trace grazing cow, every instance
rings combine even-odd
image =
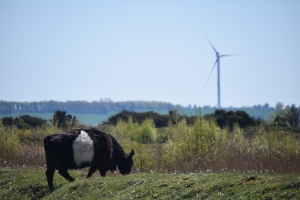
[[[113,136],[95,129],[77,129],[72,131],[60,134],[55,134],[44,137],[44,148],[45,150],[47,167],[46,174],[48,185],[50,190],[53,189],[53,177],[55,169],[59,170],[59,174],[61,175],[70,182],[76,180],[68,174],[68,169],[79,169],[90,166],[87,178],[92,176],[98,168],[103,178],[108,170],[116,170],[117,166],[122,175],[130,174],[133,163],[132,158],[134,154],[134,149],[128,156],[123,149]]]

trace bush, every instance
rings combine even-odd
[[[186,120],[181,120],[177,125],[168,127],[170,134],[169,139],[164,149],[163,158],[170,171],[173,168],[170,166],[177,166],[178,171],[178,165],[180,170],[187,171],[199,170],[201,169],[206,170],[209,168],[208,165],[216,160],[223,155],[222,146],[225,141],[226,131],[222,131],[217,125],[214,121],[205,119],[202,117],[197,117],[193,125],[189,126],[187,125]]]
[[[225,110],[217,110],[219,109],[215,110],[214,114],[206,115],[205,117],[208,119],[215,119],[217,123],[220,128],[229,128],[231,132],[236,124],[240,127],[243,128],[256,125],[255,124],[255,119],[245,112],[243,111],[230,111],[226,112]]]
[[[0,121],[0,158],[5,159],[10,158],[8,159],[13,159],[19,155],[20,153],[21,148],[20,141],[18,135],[17,129],[14,127],[7,127],[3,126],[2,121]]]
[[[152,143],[156,140],[156,129],[154,123],[152,119],[147,119],[142,122],[138,129],[133,136],[133,140],[139,143],[147,144]]]

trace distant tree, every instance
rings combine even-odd
[[[3,117],[2,120],[2,124],[5,126],[12,126],[13,124],[13,117]]]
[[[9,114],[13,112],[14,110],[14,106],[13,102],[0,101],[0,114]]]
[[[161,115],[157,113],[152,111],[146,112],[142,112],[138,113],[133,111],[124,110],[119,113],[110,117],[104,124],[108,124],[115,125],[117,124],[119,120],[124,120],[122,121],[128,122],[128,119],[131,118],[133,122],[134,123],[138,123],[140,124],[147,119],[151,119],[154,121],[155,127],[159,128],[163,127],[167,127],[170,122],[175,123],[174,115],[176,115],[177,111],[171,110],[173,111],[169,111],[169,115]]]
[[[270,115],[269,120],[270,118],[270,123],[275,126],[287,126],[285,118],[285,110],[283,109],[284,107],[283,103],[279,102],[277,102],[275,106],[276,113],[275,111],[275,113]]]
[[[285,117],[280,115],[276,115],[274,120],[273,125],[278,126],[286,127],[287,126],[286,119]]]
[[[34,128],[40,126],[46,125],[47,124],[47,120],[40,118],[27,115],[23,115],[14,119],[14,123],[19,129],[23,128],[34,127]]]
[[[291,106],[287,106],[285,110],[285,118],[287,122],[290,125],[288,126],[295,127],[299,127],[300,121],[300,106],[298,109],[294,104]]]
[[[277,104],[275,106],[276,111],[278,112],[282,110],[283,110],[284,104],[280,102],[277,102]]]
[[[132,101],[118,102],[114,102],[108,98],[105,98],[98,101],[89,102],[85,101],[73,101],[61,102],[52,100],[48,101],[32,102],[16,102],[0,101],[0,114],[9,114],[16,111],[29,112],[55,112],[55,110],[68,110],[68,112],[79,113],[89,113],[106,114],[110,111],[116,111],[129,110],[134,111],[138,109],[157,110],[167,110],[174,109],[174,105],[170,103],[153,101],[149,102],[150,101]]]
[[[170,116],[178,116],[178,112],[175,108],[174,110],[170,110],[169,113]]]
[[[53,126],[57,126],[58,128],[62,128],[64,130],[68,130],[70,128],[74,127],[78,124],[78,120],[77,120],[76,116],[73,116],[69,114],[67,115],[66,111],[55,110],[52,120],[50,120]]]
[[[135,121],[136,123],[136,113],[132,111],[130,111],[124,110],[116,114],[111,116],[106,122],[103,122],[106,124],[117,125],[117,124],[119,120],[124,120],[122,121],[128,122],[128,119],[131,117],[134,123]]]
[[[243,111],[230,111],[226,112],[225,110],[221,109],[216,109],[214,113],[209,115],[205,115],[206,118],[215,118],[216,121],[220,128],[224,128],[228,127],[231,130],[233,130],[235,124],[238,124],[240,128],[245,128],[249,126],[254,126],[255,124],[255,119],[245,112]]]
[[[30,128],[30,127],[34,128],[40,126],[46,125],[47,124],[47,120],[40,118],[27,115],[24,115],[17,117],[13,119],[12,117],[6,117],[2,118],[2,122],[4,126],[10,126],[14,125],[18,128],[20,129],[23,128]]]
[[[270,105],[267,103],[265,103],[263,107],[263,108],[268,109],[270,108]]]

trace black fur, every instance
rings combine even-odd
[[[46,173],[49,189],[53,189],[53,177],[55,170],[59,170],[59,174],[69,181],[74,181],[74,178],[69,175],[67,169],[77,169],[86,167],[90,166],[89,173],[88,171],[87,178],[93,175],[97,169],[100,171],[101,176],[105,176],[108,170],[114,170],[118,167],[120,173],[124,175],[130,173],[133,163],[132,157],[134,153],[133,149],[130,154],[126,154],[121,146],[114,137],[106,133],[93,129],[76,129],[66,133],[49,135],[44,138],[44,146],[46,157],[47,168]],[[91,163],[84,163],[78,167],[74,161],[74,158],[72,145],[74,141],[80,134],[81,130],[85,131],[93,141],[94,145],[94,156]]]

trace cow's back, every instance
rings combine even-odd
[[[74,164],[72,144],[78,135],[76,134],[64,133],[62,134],[55,134],[47,136],[44,139],[44,147],[46,155],[47,164],[52,164],[58,169],[63,164],[65,165],[69,168],[75,168]]]

